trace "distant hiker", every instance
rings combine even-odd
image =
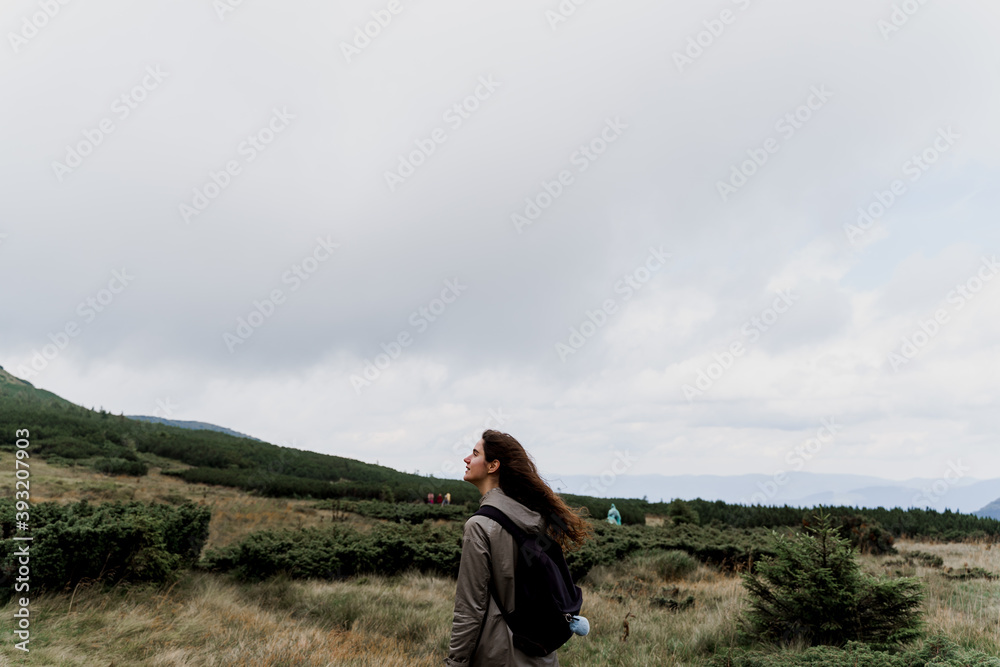
[[[607,520],[609,524],[617,525],[621,525],[621,516],[614,503],[612,503],[607,515]]]
[[[592,529],[538,475],[536,466],[519,442],[509,435],[487,429],[466,458],[465,480],[475,485],[481,494],[480,510],[465,522],[449,652],[445,664],[449,667],[509,665],[516,667],[559,665],[556,649],[575,634],[587,634],[590,624],[579,615],[583,594],[573,583],[560,548],[583,544]],[[553,565],[550,571],[541,571],[546,564]]]
[[[437,495],[436,502],[437,504],[441,504],[443,503],[443,499],[442,494],[438,493]]]
[[[427,496],[427,503],[429,504],[433,504],[434,502],[434,496],[433,492],[429,492]]]
[[[446,505],[450,505],[451,501],[451,496],[450,492],[445,494],[444,499],[444,504]]]

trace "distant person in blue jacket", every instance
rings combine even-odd
[[[607,520],[609,524],[617,525],[621,525],[621,517],[620,513],[617,509],[613,503],[612,503],[607,516]]]

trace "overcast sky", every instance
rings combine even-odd
[[[217,423],[280,444],[453,477],[484,426],[498,426],[523,442],[545,474],[729,474],[795,471],[945,479],[956,461],[969,477],[999,477],[998,344],[1000,329],[998,72],[1000,7],[990,0],[936,2],[745,0],[706,2],[409,2],[230,1],[10,0],[2,11],[0,135],[0,366],[88,408]]]

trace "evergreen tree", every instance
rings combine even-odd
[[[778,537],[774,549],[775,555],[758,563],[755,572],[743,574],[743,582],[750,595],[750,607],[744,616],[751,635],[764,640],[783,642],[801,640],[808,644],[841,645],[851,639],[883,646],[916,638],[920,633],[920,604],[924,597],[921,583],[915,578],[883,579],[862,573],[850,543],[839,535],[828,514],[820,514],[805,531],[792,537]]]
[[[689,523],[699,525],[699,518],[697,512],[686,502],[676,498],[667,505],[667,513],[672,519],[674,524]]]

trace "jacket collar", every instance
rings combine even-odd
[[[545,522],[541,514],[530,509],[504,493],[500,487],[495,487],[482,496],[480,500],[480,508],[484,505],[491,505],[502,511],[519,527],[529,533],[539,533],[545,531]]]

